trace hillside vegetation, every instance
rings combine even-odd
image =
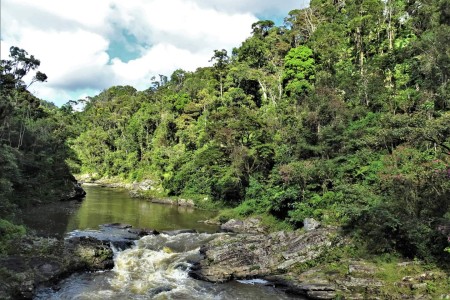
[[[298,228],[306,217],[313,217],[325,223],[342,225],[366,240],[370,249],[376,252],[398,251],[409,257],[442,257],[448,244],[445,229],[450,219],[450,87],[449,83],[450,67],[450,6],[448,1],[415,1],[387,0],[341,1],[313,0],[308,8],[291,11],[285,20],[285,25],[277,27],[272,21],[260,21],[252,25],[252,35],[231,53],[217,49],[212,56],[213,66],[190,72],[177,70],[169,77],[161,75],[148,90],[140,92],[129,86],[115,86],[90,99],[83,112],[73,114],[75,129],[80,135],[70,142],[79,159],[70,163],[77,171],[100,177],[117,177],[131,181],[151,179],[159,185],[158,194],[197,198],[200,206],[205,199],[233,207],[232,216],[267,215]]]
[[[39,108],[64,125],[62,136],[52,135],[56,146],[64,138],[76,155],[70,156],[68,162],[74,172],[101,178],[114,177],[127,181],[152,180],[156,186],[153,196],[181,196],[196,199],[199,206],[218,204],[231,208],[224,216],[265,215],[291,227],[301,227],[305,218],[312,217],[326,224],[340,225],[365,241],[369,249],[376,253],[397,252],[408,257],[448,260],[450,208],[450,5],[448,1],[363,0],[351,1],[312,0],[308,8],[290,11],[283,26],[277,26],[270,20],[253,23],[251,36],[230,53],[223,49],[212,52],[212,65],[192,72],[177,70],[169,77],[161,75],[143,92],[128,86],[113,86],[87,101],[83,112],[74,112],[71,102],[51,114],[52,108]],[[16,143],[2,145],[3,157],[12,157],[13,149],[23,147]],[[3,175],[16,173],[2,171],[2,183],[21,182]],[[28,118],[32,129],[34,122],[49,122],[47,118]],[[1,163],[0,168],[15,168],[13,164]],[[61,152],[53,151],[52,156],[44,154],[44,161]]]

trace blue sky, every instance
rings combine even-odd
[[[251,34],[251,24],[260,19],[272,19],[279,25],[290,10],[305,7],[309,1],[280,0],[276,1],[253,0],[57,0],[1,0],[1,59],[7,59],[9,46],[19,46],[42,61],[39,70],[47,74],[49,82],[33,84],[30,88],[35,95],[60,106],[70,100],[76,100],[97,94],[104,89],[114,85],[131,85],[140,90],[148,88],[151,84],[151,78],[160,74],[169,76],[175,70],[179,68],[189,71],[208,65],[214,49],[231,49],[238,46]]]

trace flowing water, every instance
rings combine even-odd
[[[216,233],[217,227],[197,222],[213,216],[208,212],[151,203],[130,198],[127,193],[119,190],[94,187],[86,187],[87,197],[82,203],[63,203],[63,207],[56,205],[36,208],[28,212],[24,218],[29,226],[33,226],[39,234],[59,236],[75,229],[97,229],[99,224],[120,222],[130,224],[138,228],[152,228],[158,230],[193,228],[202,233],[184,233],[176,235],[165,234],[146,236],[136,241],[134,246],[124,251],[115,251],[113,270],[78,274],[74,274],[53,287],[41,287],[35,296],[35,300],[77,299],[81,300],[112,299],[210,299],[218,300],[245,299],[303,299],[285,293],[272,287],[268,282],[260,279],[237,281],[221,284],[215,284],[193,279],[188,274],[192,263],[199,260],[199,247],[222,233]],[[38,222],[33,217],[41,217]]]
[[[77,299],[81,300],[112,299],[201,299],[209,300],[230,299],[240,299],[244,300],[251,299],[267,300],[278,299],[298,299],[272,287],[263,280],[236,281],[223,284],[215,284],[192,279],[187,275],[192,262],[199,259],[199,247],[204,243],[216,237],[219,234],[206,234],[183,233],[173,236],[163,234],[156,236],[147,236],[137,241],[135,247],[116,253],[114,270],[109,271],[80,274],[69,277],[56,288],[41,288],[34,299],[38,300]]]

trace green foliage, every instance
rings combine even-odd
[[[313,54],[312,50],[306,46],[299,46],[299,47],[291,49],[285,57],[284,72],[283,76],[286,94],[293,96],[300,96],[308,92],[312,89],[315,76],[315,62],[312,56]]]
[[[65,161],[71,155],[65,141],[70,135],[68,116],[64,111],[51,104],[34,97],[27,89],[33,82],[44,81],[48,78],[42,73],[37,71],[30,83],[26,84],[23,80],[25,76],[39,67],[41,62],[21,48],[11,47],[10,52],[10,59],[1,61],[0,80],[1,86],[0,95],[0,217],[12,217],[15,208],[28,205],[35,199],[42,201],[49,201],[60,200],[72,187],[74,180]]]
[[[15,225],[4,219],[0,219],[0,256],[3,255],[8,254],[9,251],[14,248],[14,246],[18,239],[24,236],[26,232],[25,228],[22,226]]]
[[[213,65],[190,72],[177,70],[169,78],[162,76],[148,90],[140,92],[128,86],[111,87],[89,100],[83,113],[74,113],[67,107],[55,118],[69,124],[68,143],[77,157],[71,156],[71,165],[86,173],[95,173],[102,177],[115,176],[131,181],[149,178],[161,183],[161,193],[209,200],[202,205],[214,203],[231,207],[222,213],[222,219],[260,215],[292,227],[301,227],[305,218],[313,217],[326,224],[343,225],[376,253],[398,252],[407,256],[434,259],[444,256],[446,234],[436,230],[449,222],[444,216],[450,209],[450,154],[449,51],[448,8],[442,1],[415,2],[370,0],[353,2],[322,0],[313,0],[308,8],[290,11],[285,26],[277,27],[271,20],[259,21],[252,25],[253,34],[229,55],[226,50],[215,50],[211,60]],[[24,182],[23,173],[14,171],[21,168],[15,148],[35,144],[31,135],[13,129],[8,142],[0,151],[4,155],[2,168],[10,172],[0,180],[0,193],[8,194],[17,182]],[[36,121],[40,112],[34,108],[35,102],[29,95],[12,93],[20,111],[33,107],[34,116],[26,124],[48,128],[44,140],[49,140],[56,131],[51,122]],[[9,101],[0,111],[10,111],[13,101]],[[20,129],[20,120],[16,118],[10,122]],[[42,154],[48,164],[57,161]],[[65,140],[64,133],[56,139]]]

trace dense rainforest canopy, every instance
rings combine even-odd
[[[448,245],[446,227],[450,222],[450,6],[447,0],[364,0],[350,1],[312,0],[308,8],[291,11],[281,27],[270,21],[260,21],[252,25],[252,35],[230,53],[223,49],[212,53],[212,66],[189,72],[177,70],[169,77],[161,75],[143,92],[128,86],[114,86],[87,100],[83,112],[74,111],[70,102],[58,109],[28,94],[15,69],[34,69],[40,64],[21,65],[13,53],[10,62],[2,61],[2,105],[0,109],[0,191],[3,217],[15,200],[9,196],[13,191],[31,187],[40,177],[53,176],[64,158],[75,173],[90,174],[95,177],[115,177],[131,181],[150,179],[156,183],[155,196],[165,195],[191,197],[201,206],[211,202],[233,207],[233,215],[269,215],[294,227],[301,227],[305,218],[313,217],[327,224],[340,224],[367,242],[368,248],[377,253],[396,251],[410,257],[430,258],[443,257]],[[36,73],[36,80],[46,80],[42,73]]]

